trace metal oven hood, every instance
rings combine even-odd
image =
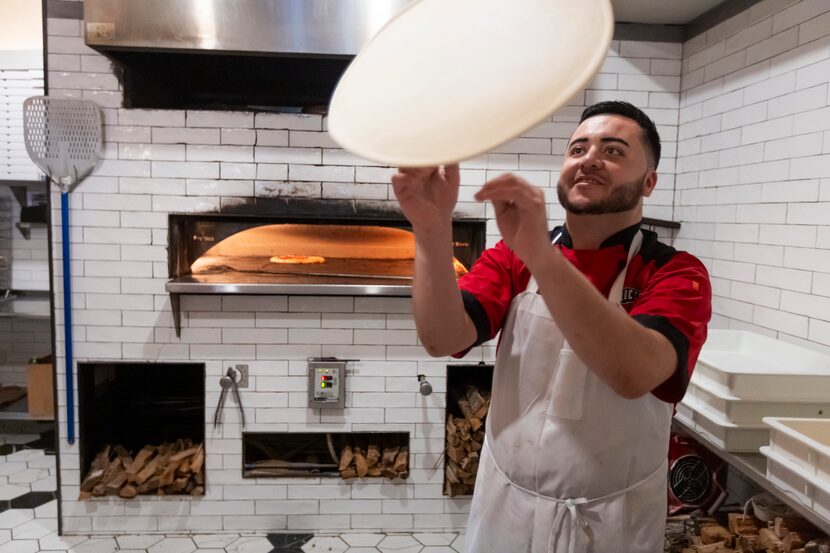
[[[317,55],[354,56],[371,36],[405,4],[408,0],[144,0],[136,1],[84,0],[85,33],[87,45],[102,48],[140,48],[156,50],[178,50],[273,53],[288,55]]]
[[[284,105],[326,104],[342,72],[362,47],[409,0],[84,0],[85,44],[111,57],[125,89],[125,107],[245,109]]]

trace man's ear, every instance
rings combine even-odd
[[[657,174],[655,170],[650,170],[643,182],[642,188],[642,192],[644,197],[650,197],[657,183]]]

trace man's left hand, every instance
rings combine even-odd
[[[523,179],[511,173],[507,173],[487,182],[475,196],[476,201],[491,201],[495,209],[497,225],[506,244],[532,271],[532,263],[541,261],[545,251],[551,251],[547,217],[547,207],[543,190],[532,185]]]

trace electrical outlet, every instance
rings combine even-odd
[[[246,364],[238,364],[233,367],[237,374],[237,388],[247,388],[249,385],[249,366]]]

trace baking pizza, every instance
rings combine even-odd
[[[307,255],[277,255],[269,258],[272,263],[283,264],[321,264],[326,263],[326,258],[321,256]]]

